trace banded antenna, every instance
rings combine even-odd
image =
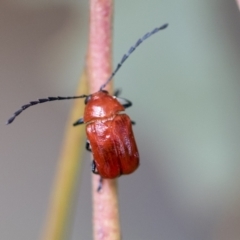
[[[18,115],[31,106],[32,106],[43,103],[52,101],[61,100],[65,100],[81,98],[85,98],[88,96],[86,95],[79,95],[81,96],[64,97],[59,97],[61,96],[55,97],[51,97],[35,100],[37,101],[32,101],[27,104],[23,105],[20,109],[15,112],[11,118],[10,117],[6,123],[6,125],[11,124],[15,119]]]
[[[125,61],[133,52],[141,43],[154,34],[161,30],[165,30],[163,29],[167,28],[168,24],[165,24],[160,27],[156,28],[150,32],[147,33],[141,38],[129,49],[128,53],[124,54],[121,61],[118,64],[116,68],[111,75],[107,81],[100,87],[100,90],[101,92],[112,79],[121,67],[122,65]]]
[[[124,54],[124,55],[121,60],[118,64],[116,68],[106,82],[100,87],[99,91],[103,91],[103,90],[106,86],[112,79],[121,67],[125,61],[141,43],[154,34],[161,30],[165,29],[168,25],[169,24],[165,24],[161,26],[152,30],[152,31],[147,33],[134,44],[128,51],[128,53]],[[6,123],[7,125],[12,123],[18,115],[28,108],[35,105],[47,102],[61,100],[67,100],[72,99],[85,98],[89,96],[87,95],[82,95],[78,96],[64,97],[57,96],[59,97],[51,97],[35,100],[37,101],[32,101],[27,104],[23,105],[20,109],[15,112],[11,118],[10,117]]]

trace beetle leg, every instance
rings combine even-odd
[[[126,99],[123,99],[127,102],[124,104],[123,105],[125,109],[131,107],[132,106],[132,102]]]
[[[90,142],[89,144],[89,140],[87,140],[86,143],[86,150],[92,152]]]
[[[116,98],[118,101],[125,109],[131,107],[132,106],[132,102],[126,99],[117,97]]]
[[[121,89],[117,89],[114,93],[114,95],[118,101],[119,101],[122,106],[124,106],[125,109],[132,106],[132,102],[126,99],[117,97],[121,94]]]
[[[97,170],[95,161],[93,159],[92,164],[92,172],[95,174],[99,174]],[[100,192],[101,188],[102,190],[103,183],[103,179],[104,178],[100,177],[99,182],[98,189],[97,187],[97,192]]]
[[[103,179],[104,178],[100,177],[99,182],[98,189],[97,187],[97,192],[100,192],[103,186]]]
[[[132,125],[136,125],[136,122],[135,121],[131,121],[131,123]]]
[[[73,122],[73,126],[76,126],[84,123],[84,122],[83,118],[81,118],[78,120],[74,123]]]
[[[97,170],[96,164],[94,159],[92,162],[92,172],[95,174],[99,174]]]
[[[121,89],[116,89],[114,93],[114,96],[117,97],[121,94]]]

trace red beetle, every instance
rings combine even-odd
[[[84,121],[87,125],[86,130],[88,140],[89,140],[94,159],[93,162],[92,169],[94,173],[98,173],[102,178],[115,178],[123,174],[129,174],[136,170],[139,164],[139,156],[132,129],[132,124],[128,115],[122,113],[124,110],[124,106],[120,104],[118,100],[108,94],[108,92],[103,90],[90,95],[87,102],[84,115]],[[89,149],[89,145],[87,143],[87,149]]]
[[[108,84],[130,54],[146,39],[157,32],[166,28],[169,24],[164,24],[164,25],[146,34],[136,42],[136,44],[130,48],[127,54],[125,54],[115,70],[106,82],[100,88],[98,92],[89,95],[85,95],[69,97],[50,97],[31,102],[23,106],[17,111],[14,114],[7,122],[7,124],[12,123],[17,116],[23,111],[29,107],[37,104],[51,101],[60,100],[81,98],[85,98],[86,107],[85,108],[84,116],[72,125],[76,126],[85,123],[86,125],[86,131],[88,140],[86,146],[87,150],[92,151],[94,158],[92,168],[93,173],[99,174],[103,178],[116,178],[123,174],[129,174],[135,171],[139,165],[139,155],[132,129],[132,124],[134,124],[127,115],[123,113],[124,109],[132,105],[130,101],[125,99],[117,98],[119,91],[116,92],[115,96],[110,96],[107,91],[104,90],[105,86]]]

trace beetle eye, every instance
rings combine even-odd
[[[91,98],[91,95],[88,95],[85,99],[84,104],[85,102],[85,106],[90,100]]]
[[[108,94],[108,91],[105,90],[101,90],[102,92]]]

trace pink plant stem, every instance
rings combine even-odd
[[[112,53],[111,49],[112,43],[112,22],[113,0],[90,0],[90,26],[89,45],[87,59],[87,69],[90,93],[98,91],[101,85],[106,82],[106,81],[111,74],[112,69],[111,67]],[[93,175],[93,227],[93,232],[94,240],[117,240],[121,239],[120,232],[119,213],[118,209],[117,186],[116,180],[103,179],[103,188],[99,193],[97,190],[99,183],[99,176]],[[106,88],[112,93],[111,85],[110,83]]]
[[[87,60],[87,68],[89,80],[89,84],[90,92],[94,92],[98,91],[100,87],[107,79],[110,76],[112,68],[111,64],[112,58],[112,50],[111,52],[112,44],[112,0],[90,0],[90,29],[89,44]]]
[[[236,0],[239,10],[240,10],[240,0]]]

